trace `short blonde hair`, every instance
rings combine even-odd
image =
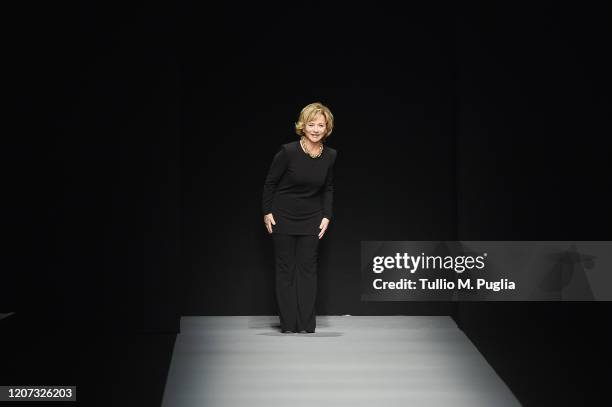
[[[295,124],[295,130],[298,135],[303,136],[304,134],[303,130],[306,123],[307,123],[313,119],[319,114],[322,114],[324,116],[326,123],[326,133],[323,139],[324,141],[331,134],[334,126],[334,119],[333,115],[328,107],[319,102],[315,102],[308,105],[303,108],[300,113],[298,120]]]

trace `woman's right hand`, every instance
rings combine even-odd
[[[274,218],[272,214],[273,213],[269,213],[264,216],[264,223],[268,231],[268,233],[272,234],[272,225],[276,225]]]

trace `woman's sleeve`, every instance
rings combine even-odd
[[[334,187],[333,178],[333,169],[335,162],[336,156],[334,156],[334,160],[330,166],[327,175],[323,193],[323,217],[327,218],[331,220],[332,216],[333,198]]]
[[[263,215],[271,213],[272,203],[277,186],[288,165],[288,158],[283,146],[274,157],[263,186],[262,205]]]

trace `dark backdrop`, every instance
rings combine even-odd
[[[545,2],[525,8],[492,5],[464,6],[457,10],[455,38],[456,66],[457,126],[458,238],[462,240],[610,240],[612,199],[609,192],[611,115],[610,74],[612,68],[605,51],[610,40],[610,8],[605,6],[565,7],[557,3]],[[612,336],[609,321],[612,315],[611,302],[503,302],[459,303],[455,320],[523,403],[528,406],[559,405],[601,405],[610,403],[610,396],[604,396],[609,386]]]
[[[92,3],[88,5],[70,5],[42,7],[29,13],[22,9],[16,10],[17,16],[24,17],[14,35],[10,77],[15,91],[12,100],[17,112],[11,119],[17,125],[4,152],[5,177],[11,192],[5,199],[7,224],[11,233],[7,253],[10,267],[4,268],[2,290],[2,308],[28,315],[49,329],[154,331],[177,332],[180,307],[177,296],[181,275],[178,264],[180,191],[179,186],[180,117],[179,78],[176,43],[176,11],[152,7],[116,9]]]
[[[0,312],[16,312],[0,321],[0,385],[75,385],[80,406],[159,405],[180,317],[180,208],[180,83],[177,46],[177,10],[165,5],[125,5],[120,8],[101,2],[46,4],[9,4],[6,11],[7,29],[6,78],[9,105],[2,156],[3,180],[3,237],[7,238],[0,275]]]

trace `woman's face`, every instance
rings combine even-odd
[[[320,142],[323,138],[326,132],[326,122],[325,118],[322,114],[318,114],[309,122],[305,123],[303,131],[305,136],[310,142],[315,143]]]

